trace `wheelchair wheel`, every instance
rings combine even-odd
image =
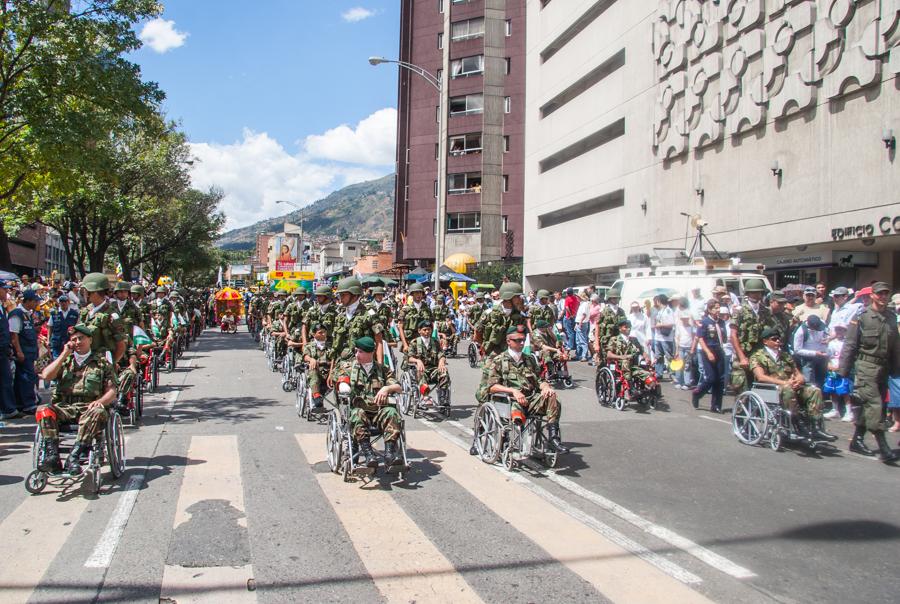
[[[597,397],[599,403],[604,406],[608,406],[612,403],[615,396],[615,380],[611,370],[607,367],[602,367],[598,369],[595,379],[595,390]]]
[[[781,451],[782,441],[782,435],[780,431],[776,429],[773,432],[769,440],[769,445],[772,450],[776,452]]]
[[[156,391],[158,387],[159,379],[159,360],[157,356],[154,356],[151,362],[151,366],[149,390],[152,393]]]
[[[490,464],[495,463],[500,456],[503,445],[503,435],[504,431],[499,414],[494,406],[488,402],[479,406],[476,412],[474,436],[476,447],[483,462]]]
[[[565,387],[569,389],[573,387],[574,383],[571,377],[567,376],[568,377],[563,378],[563,383]]]
[[[43,443],[43,435],[42,437],[40,426],[38,426],[35,431],[32,448],[32,468],[37,471],[39,457],[40,453]]]
[[[767,405],[759,396],[751,391],[740,394],[736,399],[732,411],[732,429],[734,434],[740,442],[749,445],[757,445],[766,435],[770,421],[770,416]]]
[[[42,493],[47,484],[47,477],[46,473],[34,469],[26,478],[25,483],[25,488],[28,493],[37,494]]]
[[[174,370],[176,365],[176,351],[170,350],[168,362],[166,364],[166,372],[171,374]]]
[[[414,396],[412,391],[413,387],[409,372],[402,373],[400,382],[402,390],[398,398],[398,410],[401,414],[408,415],[410,414],[410,407],[411,397]]]
[[[112,412],[109,417],[106,429],[106,438],[107,458],[113,477],[117,479],[123,475],[126,467],[124,433],[121,418],[118,413]]]
[[[625,397],[620,396],[616,396],[613,402],[613,405],[616,410],[620,411],[624,410],[627,405],[627,401]]]
[[[305,374],[301,374],[297,380],[296,395],[296,402],[295,404],[297,411],[299,417],[303,418],[307,417],[309,411],[307,389],[307,380]]]
[[[478,360],[478,353],[477,348],[474,343],[469,343],[467,350],[467,355],[470,368],[476,368]]]
[[[341,416],[339,410],[335,409],[329,413],[328,422],[328,430],[326,434],[327,459],[331,471],[337,474],[341,469],[343,436]]]

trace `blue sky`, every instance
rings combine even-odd
[[[227,193],[223,206],[231,227],[242,226],[290,209],[274,203],[281,198],[305,205],[344,185],[386,174],[392,170],[395,130],[396,68],[389,65],[371,67],[366,60],[370,55],[397,56],[399,28],[399,3],[395,0],[259,0],[252,2],[229,0],[168,0],[161,18],[137,27],[145,46],[131,58],[141,65],[144,78],[158,82],[167,95],[165,109],[169,117],[180,122],[199,161],[192,175],[195,187],[219,186]]]

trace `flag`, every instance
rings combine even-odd
[[[136,325],[134,325],[132,332],[132,338],[135,346],[139,346],[151,344],[152,341],[146,332]]]
[[[387,366],[393,373],[395,370],[393,360],[391,354],[390,348],[387,341],[382,340],[383,352],[384,357],[383,361],[385,366]]]

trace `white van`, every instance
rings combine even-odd
[[[742,299],[746,282],[750,279],[758,279],[764,282],[767,290],[771,291],[771,286],[766,276],[762,272],[765,266],[754,264],[734,264],[729,260],[713,260],[697,258],[693,264],[683,265],[661,266],[646,268],[626,268],[620,270],[620,278],[611,286],[621,292],[621,304],[627,308],[633,300],[643,304],[645,300],[652,300],[657,294],[664,294],[670,298],[675,295],[691,297],[691,291],[698,287],[703,299],[710,299],[714,286],[723,285],[738,299]]]

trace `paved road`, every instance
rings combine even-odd
[[[473,394],[479,374],[461,359],[451,361],[455,410],[450,421],[408,420],[407,429],[413,468],[405,481],[346,484],[326,469],[324,426],[297,418],[291,394],[283,393],[248,336],[206,332],[175,374],[163,376],[163,391],[149,398],[143,426],[127,430],[128,472],[94,498],[76,490],[27,496],[21,481],[29,469],[33,421],[19,420],[0,430],[0,539],[6,556],[0,570],[0,602],[400,601],[792,602],[895,601],[900,588],[895,559],[900,544],[897,469],[839,451],[817,454],[791,449],[779,453],[737,444],[724,417],[692,410],[683,393],[668,389],[670,411],[645,414],[599,408],[590,389],[592,370],[584,364],[573,368],[578,387],[564,393],[563,437],[574,449],[553,473],[536,466],[506,474],[467,455]],[[848,435],[847,425],[831,423],[830,429]]]

